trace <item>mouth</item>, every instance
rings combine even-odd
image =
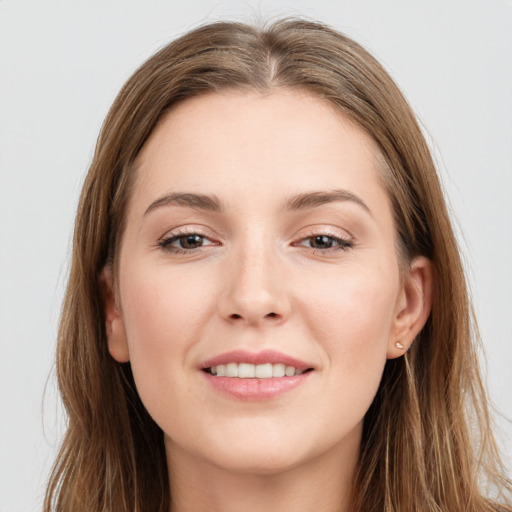
[[[214,390],[232,399],[247,401],[259,401],[272,399],[289,392],[305,384],[315,369],[314,365],[306,363],[290,356],[273,350],[266,350],[256,353],[243,350],[239,350],[226,353],[204,362],[199,368]]]
[[[312,371],[313,368],[300,369],[293,366],[282,363],[266,363],[255,365],[256,364],[231,362],[229,363],[212,366],[202,369],[207,373],[213,376],[222,377],[227,377],[243,379],[266,379],[287,377],[291,377]]]

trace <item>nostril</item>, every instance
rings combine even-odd
[[[229,316],[233,319],[240,319],[243,317],[239,314],[234,313]],[[272,312],[267,314],[264,316],[267,317],[273,318],[278,316],[276,313]]]

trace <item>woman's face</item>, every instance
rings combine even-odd
[[[106,295],[106,314],[110,353],[119,361],[130,361],[140,397],[157,424],[164,430],[168,454],[189,457],[237,472],[272,473],[300,465],[315,458],[335,454],[356,460],[363,418],[377,390],[386,359],[404,353],[394,345],[398,340],[407,348],[426,318],[420,306],[425,263],[418,259],[410,275],[400,279],[390,201],[378,178],[376,146],[368,135],[323,100],[305,93],[280,90],[267,95],[232,92],[199,96],[177,105],[156,128],[136,160],[136,175],[120,250],[116,297]],[[108,285],[113,284],[108,267],[102,276]]]

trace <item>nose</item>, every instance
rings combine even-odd
[[[291,309],[290,301],[287,293],[279,258],[271,248],[247,248],[232,255],[231,261],[226,261],[227,270],[224,274],[224,286],[218,301],[218,310],[223,319],[231,323],[256,327],[264,325],[277,325],[283,323],[288,319]]]

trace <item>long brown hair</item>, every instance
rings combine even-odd
[[[354,511],[366,512],[379,511],[512,511],[510,505],[497,505],[509,500],[510,483],[505,477],[491,429],[487,401],[477,365],[477,335],[460,256],[432,157],[416,120],[401,92],[380,64],[356,42],[322,24],[288,18],[262,28],[231,22],[218,22],[198,28],[166,46],[139,68],[121,90],[106,118],[82,192],[75,225],[72,265],[60,325],[57,356],[57,373],[62,398],[68,414],[68,428],[47,489],[44,511],[79,512],[149,511],[169,512],[170,496],[162,432],[147,413],[137,394],[129,364],[119,364],[108,354],[99,275],[109,261],[114,267],[133,175],[132,163],[159,120],[175,103],[203,93],[228,89],[266,91],[278,88],[300,88],[331,102],[369,133],[380,147],[382,180],[392,202],[401,258],[406,262],[415,255],[425,255],[433,261],[436,278],[432,315],[406,356],[387,361],[380,388],[365,418],[359,468],[354,484]],[[490,486],[490,492],[482,491],[482,480]]]

